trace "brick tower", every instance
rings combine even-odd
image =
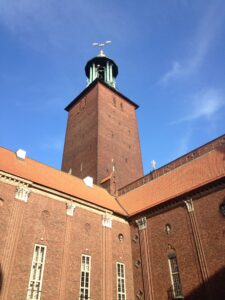
[[[118,189],[139,178],[143,175],[142,161],[139,140],[138,129],[135,111],[139,106],[116,90],[116,77],[118,73],[118,68],[114,61],[106,57],[102,50],[101,50],[98,56],[90,60],[86,65],[85,70],[87,77],[87,87],[64,109],[69,113],[68,118],[64,149],[62,164],[62,170],[66,172],[70,172],[74,175],[84,179],[87,175],[93,177],[95,183],[103,186],[114,192]]]

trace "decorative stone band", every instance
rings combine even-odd
[[[75,204],[68,203],[67,206],[66,214],[69,216],[73,216],[74,214],[74,210],[76,206]]]
[[[27,202],[28,200],[28,196],[29,198],[30,191],[27,186],[22,185],[18,185],[16,188],[16,191],[15,198],[22,201]]]
[[[147,221],[146,217],[143,217],[137,220],[136,221],[137,227],[138,225],[139,230],[142,230],[147,228]]]
[[[102,225],[103,227],[112,228],[112,216],[106,213],[107,214],[103,215],[102,221]]]
[[[192,199],[187,199],[189,200],[184,200],[184,202],[188,211],[189,212],[193,212],[194,211],[194,207]]]

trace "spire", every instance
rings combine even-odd
[[[107,57],[104,52],[103,49],[105,46],[111,44],[111,41],[107,41],[103,43],[93,43],[93,46],[97,46],[100,47],[100,51],[98,55],[92,59],[88,61],[85,67],[85,71],[87,78],[87,86],[93,82],[97,77],[109,85],[115,88],[116,88],[116,78],[118,74],[118,68],[114,61]]]

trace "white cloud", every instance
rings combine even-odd
[[[215,131],[218,125],[218,120],[220,120],[222,116],[223,109],[225,106],[225,99],[224,94],[220,91],[216,89],[206,89],[191,96],[188,100],[189,105],[185,108],[188,112],[185,116],[181,118],[170,123],[170,124],[183,126],[184,130],[184,134],[177,140],[177,144],[175,150],[174,157],[178,157],[185,154],[189,151],[193,141],[192,141],[195,137],[197,131],[199,134],[199,128],[204,129],[204,134],[208,134],[210,136],[215,133]]]
[[[171,124],[176,124],[184,122],[193,121],[199,119],[204,119],[208,121],[211,121],[220,110],[221,108],[225,106],[225,100],[223,95],[221,91],[214,89],[208,89],[200,92],[194,95],[190,101],[190,103],[191,109],[187,115],[177,120],[172,122]]]
[[[38,51],[49,50],[49,46],[63,49],[67,47],[72,47],[78,51],[83,51],[82,43],[86,44],[86,38],[90,44],[96,40],[90,40],[91,35],[98,40],[100,35],[100,42],[103,35],[107,39],[111,39],[115,41],[128,38],[130,31],[129,26],[124,26],[129,24],[129,19],[126,13],[121,13],[120,6],[112,2],[109,4],[102,1],[69,0],[65,1],[45,0],[0,0],[0,25],[2,25],[24,44]],[[121,33],[118,35],[118,30]]]
[[[173,62],[171,70],[170,70],[161,78],[160,83],[165,83],[169,81],[169,80],[174,78],[178,76],[179,76],[180,72],[182,72],[182,67],[179,62],[175,61],[176,62]]]
[[[210,48],[213,44],[213,41],[219,33],[225,18],[225,12],[221,9],[220,5],[214,5],[208,9],[206,13],[201,20],[199,27],[197,29],[196,33],[188,44],[188,49],[189,54],[186,58],[176,61],[172,63],[171,69],[164,74],[159,81],[160,84],[166,84],[172,80],[176,80],[191,75],[199,69],[203,63],[208,52]]]

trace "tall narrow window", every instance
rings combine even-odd
[[[80,300],[90,299],[90,277],[91,261],[91,257],[87,255],[82,255],[81,260],[81,269],[80,286]]]
[[[172,289],[173,299],[183,299],[182,292],[181,282],[180,278],[178,265],[177,258],[175,253],[173,253],[168,256],[169,267],[171,280],[172,285]]]
[[[43,277],[44,267],[46,252],[46,246],[35,244],[31,269],[29,282],[27,296],[27,300],[40,300],[41,296],[41,290]]]
[[[126,300],[126,296],[125,279],[125,265],[121,263],[117,263],[117,299],[120,300]]]

